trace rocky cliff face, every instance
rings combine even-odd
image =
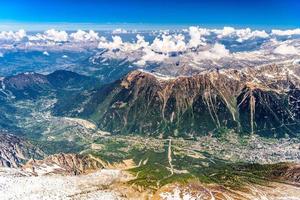
[[[300,183],[300,165],[298,164],[287,164],[274,171],[272,174],[275,178],[278,178],[282,180],[287,181],[294,183]]]
[[[32,158],[40,158],[44,155],[42,151],[36,148],[30,143],[15,136],[7,133],[1,132],[0,133],[0,167],[14,167],[12,168],[20,167],[23,163]]]
[[[31,160],[26,163],[27,164],[23,166],[23,170],[24,169],[38,175],[53,174],[60,174],[77,175],[94,171],[103,168],[103,165],[98,161],[89,157],[90,156],[84,155],[86,156],[75,154],[69,154],[59,153],[61,154],[57,154],[51,155],[42,160]]]
[[[115,133],[136,133],[154,135],[193,136],[205,134],[228,128],[245,133],[255,133],[265,136],[271,136],[282,137],[286,135],[295,136],[299,134],[300,121],[300,111],[299,66],[286,64],[282,65],[270,65],[253,68],[245,68],[241,70],[232,69],[209,71],[192,76],[180,77],[168,77],[153,73],[141,71],[134,71],[130,73],[120,81],[92,92],[79,113],[72,114],[90,118],[98,122],[100,128]]]

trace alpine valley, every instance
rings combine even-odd
[[[300,199],[300,35],[296,30],[275,30],[269,31],[231,28],[209,29],[191,27],[183,30],[145,31],[129,30],[65,32],[52,29],[38,33],[27,33],[23,30],[16,32],[0,32],[0,199],[144,199],[163,200],[178,199],[191,200],[202,199],[275,200]]]

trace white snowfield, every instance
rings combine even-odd
[[[74,176],[62,176],[58,175],[52,176],[30,176],[30,175],[15,169],[0,168],[0,199],[3,200],[70,200],[68,199],[77,200],[86,200],[90,199],[105,200],[117,200],[122,199],[118,193],[106,188],[113,183],[121,181],[127,178],[123,172],[119,170],[112,170],[104,169],[88,175]]]

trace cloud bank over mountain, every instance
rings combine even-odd
[[[174,62],[176,63],[184,61],[189,63],[200,64],[208,60],[216,62],[225,59],[236,60],[252,59],[252,61],[263,61],[294,57],[296,58],[300,56],[300,29],[284,30],[273,30],[269,31],[261,30],[251,30],[250,28],[240,29],[236,29],[232,27],[225,27],[221,29],[210,29],[192,26],[186,29],[178,30],[142,31],[118,29],[108,32],[99,32],[91,30],[87,31],[79,30],[75,32],[70,32],[52,29],[37,33],[28,33],[24,30],[14,31],[4,31],[0,32],[0,54],[3,59],[5,52],[14,49],[40,50],[48,57],[51,51],[60,51],[64,50],[77,51],[75,50],[83,51],[88,49],[92,49],[96,52],[102,52],[101,56],[110,59],[127,59],[134,65],[142,67],[150,63]],[[274,55],[277,55],[275,59]]]

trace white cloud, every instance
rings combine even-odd
[[[104,37],[100,37],[98,33],[92,30],[88,31],[88,32],[81,30],[74,32],[69,35],[66,31],[58,31],[54,29],[49,29],[51,30],[48,30],[43,33],[38,33],[34,35],[29,35],[27,36],[29,41],[30,41],[31,46],[39,45],[39,42],[46,42],[49,45],[55,45],[55,43],[68,42],[66,41],[73,42],[81,42],[79,43],[87,42],[91,42],[102,41],[106,39]],[[44,43],[42,44],[45,45]]]
[[[286,30],[272,30],[272,35],[281,36],[289,36],[296,35],[300,35],[300,28],[296,28],[298,29]]]
[[[112,36],[112,41],[110,42],[106,41],[108,40],[101,41],[99,42],[98,47],[99,48],[112,49],[116,49],[121,48],[121,47],[123,44],[122,38],[119,36]]]
[[[178,52],[185,51],[187,47],[185,41],[184,43],[185,38],[182,34],[174,35],[165,35],[165,34],[160,37],[156,37],[152,43],[146,42],[143,36],[138,34],[136,37],[136,41],[132,43],[127,42],[123,42],[122,38],[119,36],[112,36],[112,41],[107,41],[107,40],[99,42],[98,48],[105,48],[111,50],[118,49],[123,52],[128,56],[133,56],[133,60],[139,60],[135,64],[140,66],[144,66],[148,62],[161,62],[165,59],[169,57],[168,54],[172,52]],[[113,51],[109,51],[109,56],[116,56],[116,57],[120,56],[119,52],[114,53]]]
[[[223,56],[228,56],[229,54],[229,50],[225,48],[225,46],[221,44],[217,43],[216,43],[211,50],[211,52],[220,56],[225,57]]]
[[[4,57],[4,54],[0,52],[0,58]]]
[[[125,57],[132,61],[134,61],[136,65],[143,66],[150,62],[162,62],[170,58],[170,53],[175,52],[180,52],[183,54],[178,54],[178,58],[188,57],[193,58],[197,61],[206,60],[218,60],[222,58],[229,57],[234,58],[234,56],[224,45],[217,42],[212,45],[206,42],[205,37],[211,35],[212,32],[215,32],[219,38],[225,37],[230,37],[241,42],[245,40],[254,39],[258,37],[261,38],[266,38],[270,36],[265,31],[261,31],[248,29],[236,29],[229,27],[217,30],[203,29],[196,27],[190,27],[186,32],[190,35],[189,40],[187,40],[183,34],[169,33],[162,33],[162,35],[155,37],[152,43],[145,41],[144,37],[140,35],[136,35],[137,39],[135,42],[124,42],[120,36],[113,36],[111,41],[106,40],[99,42],[99,48],[105,48],[109,50],[118,49],[121,51],[109,51],[104,55],[116,58],[121,57]]]
[[[190,48],[197,47],[200,45],[205,45],[205,38],[202,36],[206,36],[210,34],[209,30],[196,27],[193,27],[193,26],[189,28],[189,32],[190,38],[189,45],[188,45]]]
[[[144,54],[139,61],[138,60],[135,64],[139,66],[143,66],[146,65],[147,62],[161,62],[168,58],[169,57],[165,54],[159,54],[155,52],[150,49],[144,49]]]
[[[177,35],[162,35],[162,38],[155,38],[153,42],[150,47],[154,51],[162,53],[179,52],[185,51],[186,49],[185,37],[181,34]]]
[[[136,43],[139,49],[140,48],[144,48],[148,46],[149,46],[149,42],[146,42],[144,38],[144,36],[142,36],[138,34],[137,33],[136,39],[137,37],[137,42]]]
[[[130,52],[134,51],[141,50],[144,48],[148,48],[149,46],[149,42],[146,42],[144,38],[145,37],[138,34],[137,34],[136,38],[137,38],[136,42],[132,43],[127,42],[123,42],[122,38],[119,36],[112,36],[112,41],[108,41],[105,39],[101,40],[98,45],[98,48],[103,48],[112,50],[114,49],[118,49],[125,52]]]
[[[213,63],[224,57],[230,58],[233,60],[251,60],[255,58],[268,60],[273,59],[284,58],[283,55],[287,55],[287,59],[291,55],[300,55],[300,40],[293,39],[288,42],[281,42],[277,39],[277,35],[291,35],[300,33],[300,29],[288,30],[274,30],[269,35],[265,30],[237,29],[230,27],[225,27],[222,29],[207,29],[196,27],[191,27],[181,31],[150,31],[151,38],[154,37],[153,41],[148,40],[141,34],[137,34],[133,42],[128,35],[129,40],[124,41],[120,35],[112,35],[112,41],[101,36],[96,32],[91,30],[87,31],[79,30],[69,34],[65,31],[59,31],[51,29],[41,33],[27,35],[24,30],[16,31],[0,32],[1,48],[6,49],[20,48],[33,49],[37,47],[41,52],[45,51],[44,55],[50,55],[46,51],[52,52],[52,50],[64,50],[68,49],[73,50],[80,50],[96,48],[104,48],[109,51],[101,52],[101,56],[106,56],[107,58],[126,59],[131,62],[135,62],[138,65],[143,66],[150,62],[161,62],[166,61],[171,62],[183,59],[183,60],[194,59],[207,64],[206,60],[213,60]],[[258,38],[269,38],[261,45],[256,47],[255,50],[249,50],[244,42],[248,40],[254,40]],[[233,52],[239,49],[244,50],[232,53],[221,44],[220,39],[224,42],[228,43],[227,47],[234,48]],[[113,33],[127,33],[122,29],[116,29]],[[171,57],[172,52],[180,52],[180,54],[176,54],[176,58]],[[21,41],[25,43],[14,43],[14,41]],[[230,59],[223,59],[219,62],[224,62]],[[235,41],[242,43],[238,45]],[[27,37],[28,40],[22,39]]]
[[[121,46],[121,50],[131,52],[141,50],[145,48],[148,48],[149,46],[149,42],[146,42],[143,35],[142,37],[141,35],[137,34],[136,37],[137,41],[133,43],[125,42],[125,43],[123,42]]]
[[[113,29],[112,34],[124,34],[128,33],[127,30],[119,28],[114,30]]]
[[[72,33],[71,32],[70,36],[73,40],[78,41],[95,41],[99,40],[98,32],[97,34],[95,31],[91,30],[88,32],[87,32],[80,30],[76,31],[78,32]]]
[[[0,32],[0,40],[10,40],[19,41],[23,39],[25,36],[26,38],[26,31],[22,29],[16,32],[10,31],[4,31]]]
[[[297,55],[299,54],[299,50],[293,46],[285,44],[281,44],[281,45],[275,48],[273,52],[273,53],[277,54],[286,55]]]
[[[16,40],[20,40],[24,38],[25,36],[26,38],[26,31],[22,29],[16,32],[15,33],[15,38]]]
[[[237,31],[237,35],[238,39],[237,40],[238,42],[242,42],[246,40],[260,38],[268,38],[269,36],[264,30],[262,31],[257,30],[253,31],[250,30],[252,29],[242,29]]]
[[[210,48],[210,49],[203,51],[198,52],[195,58],[196,60],[215,59],[219,59],[221,58],[230,56],[230,53],[228,49],[226,49],[224,45],[217,43]]]
[[[64,31],[56,31],[55,29],[52,29],[45,31],[45,33],[44,33],[46,38],[49,40],[51,40],[57,42],[64,42],[68,40],[68,34]]]
[[[46,50],[45,52],[44,50],[43,55],[49,56],[49,54]]]
[[[251,39],[262,38],[268,38],[269,36],[267,32],[263,30],[262,31],[256,30],[252,31],[250,28],[242,29],[235,29],[232,27],[225,27],[222,29],[216,29],[212,30],[216,35],[217,33],[217,39],[218,37],[220,39],[228,37],[237,39],[236,40],[236,41],[241,42]]]
[[[62,58],[68,58],[68,56],[67,55],[63,55]]]
[[[51,29],[46,31],[45,30],[44,34],[39,34],[41,33],[35,34],[37,35],[28,36],[28,39],[31,41],[47,40],[57,42],[67,42],[69,37],[67,32],[65,31],[56,31],[55,29]]]
[[[216,29],[212,31],[217,34],[217,36],[219,39],[230,36],[231,35],[234,33],[235,33],[235,29],[232,27],[225,27],[222,29]]]

